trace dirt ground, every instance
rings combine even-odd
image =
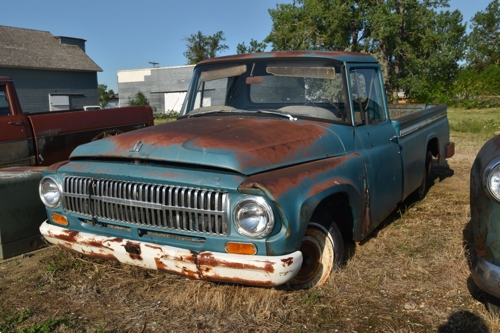
[[[481,293],[471,280],[467,257],[469,233],[469,171],[474,158],[483,142],[471,142],[468,138],[455,135],[457,154],[444,166],[435,165],[430,191],[424,200],[416,203],[405,203],[396,211],[364,243],[356,244],[346,265],[323,286],[307,290],[292,291],[278,288],[259,288],[194,281],[166,273],[141,269],[110,262],[91,259],[78,254],[52,247],[0,263],[0,332],[292,332],[500,332],[500,322],[486,312]]]

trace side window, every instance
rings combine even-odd
[[[228,78],[223,78],[202,82],[199,86],[197,91],[196,100],[193,109],[214,107],[215,109],[218,106],[224,106],[226,98],[228,82]]]
[[[7,116],[11,115],[10,107],[6,91],[6,86],[0,86],[0,116]]]
[[[374,124],[386,121],[386,117],[381,88],[376,69],[364,68],[360,69],[350,69],[350,85],[351,97],[353,105],[353,109],[356,125]]]

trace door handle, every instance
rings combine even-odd
[[[399,137],[395,135],[396,136],[391,137],[390,140],[391,141],[397,143],[399,139]]]
[[[22,126],[23,124],[23,122],[21,121],[17,121],[19,122],[9,122],[7,123],[11,125]]]

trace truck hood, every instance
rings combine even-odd
[[[319,122],[298,120],[259,118],[225,117],[200,117],[183,119],[123,134],[89,143],[78,147],[71,153],[71,158],[100,157],[184,163],[229,169],[248,175],[263,171],[333,156],[345,154],[344,146],[338,136]]]

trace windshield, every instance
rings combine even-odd
[[[343,84],[340,65],[332,62],[301,59],[300,61],[278,60],[271,61],[257,61],[253,60],[248,62],[224,64],[208,64],[195,69],[191,87],[183,107],[182,114],[190,116],[218,113],[254,112],[267,115],[281,113],[295,117],[303,117],[316,118],[329,121],[350,122],[345,112]],[[267,114],[261,111],[274,111]]]

